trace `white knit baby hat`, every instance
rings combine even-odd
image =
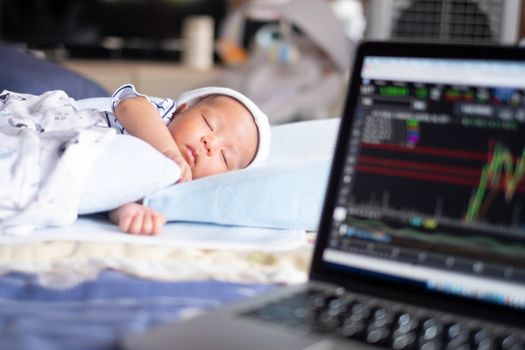
[[[258,145],[256,154],[252,161],[247,167],[251,167],[259,165],[267,158],[269,151],[271,137],[269,121],[267,116],[261,111],[257,105],[244,95],[232,89],[223,87],[205,87],[187,91],[181,94],[176,101],[177,107],[183,104],[193,105],[203,98],[209,95],[225,95],[233,98],[242,103],[248,110],[254,119],[258,132]]]

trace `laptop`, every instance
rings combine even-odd
[[[525,50],[511,47],[365,42],[357,50],[339,133],[308,282],[302,285],[285,286],[225,308],[207,313],[186,322],[171,324],[122,340],[125,349],[234,350],[238,349],[291,350],[297,349],[320,350],[388,348],[397,349],[525,349]]]

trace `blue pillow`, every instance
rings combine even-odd
[[[169,221],[182,221],[203,222],[230,225],[291,229],[317,230],[325,193],[330,166],[339,122],[339,118],[293,123],[272,127],[272,142],[268,159],[265,164],[257,167],[226,173],[168,187],[146,197],[144,201],[147,206],[154,208],[163,213]]]

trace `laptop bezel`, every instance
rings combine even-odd
[[[340,174],[343,170],[344,158],[346,154],[347,142],[353,121],[361,82],[361,71],[364,58],[368,56],[437,58],[493,60],[508,61],[525,61],[525,50],[517,47],[505,46],[471,45],[397,42],[370,42],[362,42],[358,48],[355,57],[345,105],[337,138],[335,150],[319,227],[317,241],[310,271],[310,279],[341,285],[347,289],[359,292],[367,293],[391,299],[424,305],[431,305],[432,307],[514,325],[523,325],[525,318],[525,311],[459,296],[435,292],[419,286],[402,283],[394,279],[388,281],[349,271],[344,271],[328,267],[322,260],[322,255],[328,240],[330,230]]]

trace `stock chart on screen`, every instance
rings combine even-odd
[[[397,79],[380,78],[371,74],[363,77],[357,102],[345,170],[333,219],[340,224],[334,225],[329,246],[336,250],[470,273],[481,274],[509,280],[525,280],[525,88],[508,84],[485,84],[468,80],[458,83],[451,83],[454,79],[438,76],[434,79]]]

